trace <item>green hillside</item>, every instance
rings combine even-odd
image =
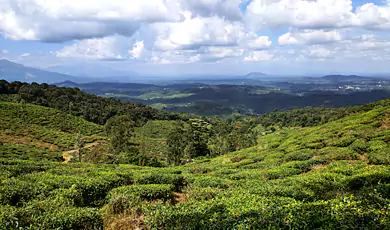
[[[390,108],[388,99],[352,115],[317,126],[305,128],[285,128],[261,137],[257,146],[213,158],[205,157],[196,158],[195,162],[180,166],[160,168],[143,167],[123,164],[94,164],[76,163],[68,164],[49,162],[2,159],[0,163],[0,229],[111,229],[319,229],[390,229]],[[2,118],[12,115],[7,124],[19,123],[39,129],[39,132],[56,129],[34,114],[43,107],[28,105],[30,118],[22,119],[15,115],[22,106],[9,103],[1,103]],[[81,128],[85,134],[99,134],[99,126],[82,122],[71,116],[73,126],[66,130],[56,130],[56,132],[71,133]],[[160,134],[150,123],[135,132],[157,139],[162,138],[167,134]],[[156,122],[156,126],[167,130],[171,125],[164,122]],[[55,114],[55,110],[49,109],[40,115]],[[34,137],[34,133],[27,132],[18,134]],[[17,134],[20,126],[16,125],[12,132]],[[59,123],[67,119],[51,120]]]
[[[0,153],[2,158],[22,159],[31,159],[38,160],[42,158],[48,159],[62,161],[62,151],[69,150],[74,148],[74,140],[77,133],[83,135],[86,143],[91,143],[97,140],[105,139],[100,135],[103,131],[103,127],[86,121],[81,118],[70,115],[55,109],[24,103],[4,102],[0,102],[0,116],[2,121],[0,124],[0,140],[2,144],[0,147]]]

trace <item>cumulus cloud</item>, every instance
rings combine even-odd
[[[330,28],[350,26],[356,23],[356,15],[353,14],[352,9],[353,9],[351,0],[318,0],[314,1],[300,0],[253,0],[249,5],[247,9],[248,12],[246,18],[251,25],[255,28],[290,26],[300,28]]]
[[[244,58],[244,61],[247,62],[259,62],[271,60],[274,58],[274,54],[271,53],[267,51],[262,50],[264,51],[253,51],[249,53],[247,57]]]
[[[353,7],[353,0],[134,0],[130,1],[116,0],[0,0],[0,33],[9,40],[34,40],[46,42],[67,42],[71,43],[53,53],[59,60],[75,58],[80,59],[129,61],[134,60],[164,64],[173,63],[217,62],[223,59],[232,59],[248,62],[263,62],[274,60],[320,59],[325,60],[359,55],[371,58],[387,57],[390,49],[389,39],[377,36],[381,32],[385,35],[390,28],[390,0],[383,4],[366,3]]]
[[[253,33],[249,33],[248,35],[247,33],[247,40],[245,41],[248,47],[252,49],[259,49],[269,47],[272,45],[272,41],[270,40],[268,36],[257,36],[257,35]]]
[[[103,60],[123,60],[128,58],[126,52],[130,46],[131,48],[130,42],[127,38],[118,36],[110,36],[112,37],[99,38],[83,40],[76,43],[72,45],[64,47],[64,48],[56,52],[56,56],[60,58],[71,58]],[[138,55],[139,50],[139,46],[134,48],[137,50],[133,55]]]
[[[353,8],[352,0],[314,0],[310,1],[306,0],[253,0],[247,8],[248,12],[245,17],[248,23],[254,28],[259,29],[267,27],[278,27],[289,26],[297,28],[310,29],[354,28],[377,29],[390,29],[390,9],[389,2],[384,5],[376,5],[373,3],[367,3],[360,6],[354,11]]]
[[[303,45],[318,44],[338,41],[342,40],[342,36],[340,32],[336,30],[327,31],[323,30],[301,30],[303,31],[298,31],[288,32],[284,34],[279,37],[278,41],[280,45],[299,45],[297,44]]]
[[[140,58],[142,54],[144,51],[144,41],[140,41],[135,43],[132,50],[129,50],[129,54],[132,55],[133,58],[136,59]]]
[[[241,0],[183,0],[182,3],[184,9],[192,12],[194,16],[209,17],[216,16],[224,18],[231,20],[242,20],[242,13],[239,7]]]
[[[104,0],[52,0],[48,1],[38,0],[2,0],[0,7],[0,29],[5,36],[15,40],[32,40],[55,41],[64,41],[76,39],[82,39],[107,36],[115,34],[130,36],[137,30],[142,23],[149,23],[167,21],[177,21],[181,20],[181,12],[178,8],[180,4],[175,0],[164,0],[132,1],[112,0],[108,1]]]
[[[159,24],[155,26],[157,36],[155,43],[155,48],[158,50],[168,50],[191,49],[197,49],[202,46],[227,46],[236,45],[245,34],[243,24],[239,22],[232,22],[215,16],[206,18],[200,17],[192,17],[191,13],[187,12],[185,21],[178,23],[169,23]]]

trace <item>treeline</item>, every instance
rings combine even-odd
[[[119,115],[126,115],[131,117],[139,127],[149,120],[184,120],[192,116],[181,114],[176,114],[158,110],[144,105],[131,102],[122,102],[118,100],[99,97],[98,96],[86,93],[77,88],[70,88],[58,87],[53,85],[32,83],[32,84],[17,82],[8,83],[6,80],[0,80],[0,94],[19,94],[24,101],[35,104],[48,107],[55,108],[73,115],[81,117],[88,121],[103,125],[112,117]]]
[[[378,107],[390,106],[390,98],[383,100],[363,105],[358,106],[354,106],[339,108],[327,108],[323,107],[315,108],[305,108],[295,109],[284,111],[277,111],[250,118],[243,118],[243,121],[248,123],[252,125],[260,124],[265,127],[310,127],[324,124],[333,121],[340,119],[346,116],[361,112],[366,112]]]
[[[100,154],[95,152],[94,155],[101,158],[102,163],[127,163],[148,166],[178,165],[184,163],[188,160],[199,157],[215,157],[256,145],[259,135],[256,129],[252,129],[248,126],[244,127],[238,126],[234,127],[232,123],[226,123],[219,121],[208,121],[204,119],[190,119],[186,122],[182,121],[178,122],[171,122],[170,130],[163,140],[166,150],[162,155],[156,155],[156,151],[151,151],[156,144],[152,138],[144,136],[135,130],[135,125],[131,118],[124,115],[113,117],[106,122],[105,129],[110,141],[110,144],[107,150],[108,154]],[[164,133],[165,129],[160,132]]]

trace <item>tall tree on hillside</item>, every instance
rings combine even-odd
[[[191,119],[189,120],[190,130],[186,133],[188,133],[188,141],[192,146],[192,148],[194,152],[191,153],[191,157],[204,156],[210,155],[209,154],[209,150],[207,145],[209,140],[211,131],[212,129],[212,125],[205,121],[201,119]]]
[[[136,145],[134,142],[134,122],[130,117],[125,115],[115,116],[108,120],[105,126],[105,130],[107,135],[110,139],[111,145],[115,153],[118,154],[121,152],[132,152]]]
[[[176,127],[168,134],[167,142],[169,153],[167,159],[168,157],[168,163],[171,164],[179,165],[181,161],[181,159],[184,155],[185,149],[188,145],[188,141],[186,135],[186,130],[180,125]]]
[[[85,143],[84,140],[84,139],[80,133],[81,132],[77,133],[75,138],[75,142],[74,146],[77,151],[79,160],[79,162],[82,162],[82,148],[83,148]]]

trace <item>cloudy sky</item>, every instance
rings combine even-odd
[[[100,65],[119,70],[138,72],[144,74],[178,75],[185,74],[241,74],[256,71],[272,74],[327,74],[331,73],[374,74],[389,73],[390,47],[390,0],[241,0],[0,0],[0,58],[4,58],[31,66],[44,68],[59,65]]]

